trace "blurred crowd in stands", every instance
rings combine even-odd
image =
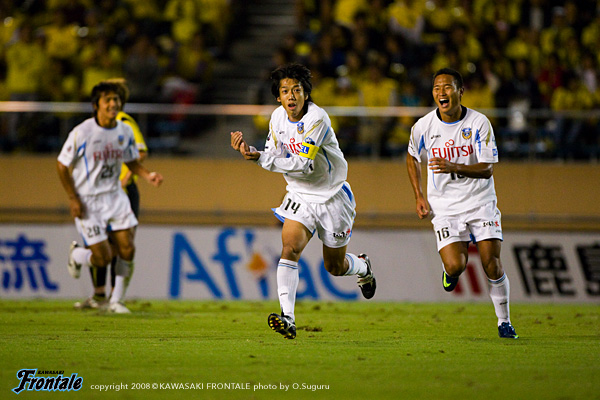
[[[284,39],[273,58],[273,65],[296,60],[309,66],[315,77],[314,101],[322,106],[433,106],[431,90],[433,72],[445,66],[460,70],[465,80],[464,105],[476,109],[505,108],[507,114],[492,118],[504,156],[526,157],[533,152],[537,157],[599,159],[600,124],[598,118],[526,118],[528,110],[591,110],[600,108],[600,91],[598,66],[600,62],[600,5],[598,1],[504,0],[300,0],[297,9],[298,30]],[[382,155],[393,155],[404,152],[414,118],[344,118],[336,118],[336,130],[346,152],[350,154],[378,153]]]
[[[92,88],[98,81],[120,75],[127,79],[131,93],[130,102],[176,102],[177,88],[182,87],[195,96],[194,101],[203,101],[201,92],[204,86],[210,84],[215,59],[222,56],[227,51],[233,10],[231,0],[50,0],[42,1],[20,0],[0,0],[0,100],[86,101]]]
[[[449,66],[462,72],[466,89],[462,104],[477,109],[504,109],[505,114],[490,114],[504,156],[576,159],[599,159],[600,122],[592,111],[587,119],[555,113],[559,111],[600,109],[599,67],[600,63],[600,3],[594,0],[296,0],[296,25],[295,32],[275,41],[281,41],[271,60],[265,60],[265,76],[256,78],[264,82],[251,102],[273,104],[266,77],[273,66],[292,61],[307,64],[314,74],[313,98],[320,106],[432,106],[431,76],[439,68]],[[0,100],[86,101],[95,82],[117,76],[126,77],[131,93],[129,103],[211,103],[210,88],[214,84],[213,71],[218,60],[227,58],[230,45],[242,25],[233,23],[244,0],[0,0]],[[350,155],[399,156],[405,148],[415,116],[379,118],[333,117],[342,148]],[[16,116],[3,121],[3,129],[15,133],[22,122]],[[530,110],[555,111],[550,117],[528,118]],[[247,0],[246,8],[257,1]]]
[[[93,86],[100,81],[116,77],[125,77],[130,90],[129,103],[208,103],[215,60],[227,56],[229,42],[235,31],[232,21],[235,17],[237,0],[75,0],[0,0],[0,100],[29,101],[62,101],[67,102],[88,101]],[[10,150],[14,147],[24,147],[23,142],[29,143],[26,149],[36,151],[52,150],[55,144],[45,143],[38,137],[29,138],[36,127],[43,126],[47,131],[59,129],[54,125],[61,122],[54,116],[47,116],[45,121],[29,120],[22,115],[12,115],[3,119],[3,150]]]

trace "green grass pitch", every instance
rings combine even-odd
[[[298,337],[287,341],[267,327],[267,315],[279,308],[276,302],[145,301],[129,302],[132,315],[109,315],[94,311],[75,311],[71,302],[42,300],[22,301],[0,300],[0,399],[17,397],[11,390],[19,384],[16,373],[23,368],[63,372],[67,377],[76,372],[83,379],[82,388],[74,393],[22,391],[17,398],[34,399],[59,398],[106,399],[271,399],[275,398],[308,399],[586,399],[600,399],[600,309],[597,305],[515,304],[511,305],[511,317],[520,339],[498,339],[493,305],[468,303],[424,304],[368,302],[298,302],[297,307]],[[95,389],[100,385],[127,385],[127,389],[102,391]]]

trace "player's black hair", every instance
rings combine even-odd
[[[311,77],[312,79],[311,71],[306,66],[295,63],[280,66],[273,71],[270,76],[272,82],[271,91],[276,100],[279,96],[279,91],[281,80],[286,78],[298,80],[302,86],[307,97],[307,101],[312,101],[310,95],[312,88]]]
[[[99,100],[103,93],[114,92],[121,97],[122,89],[118,83],[109,82],[103,81],[94,86],[91,93],[91,102],[95,110],[98,105]]]
[[[120,98],[123,107],[124,107],[129,98],[130,92],[128,87],[125,78],[111,78],[106,80],[105,81],[105,82],[117,84],[119,88],[118,94]]]
[[[435,73],[432,80],[433,83],[438,75],[452,75],[457,85],[457,89],[463,88],[464,82],[463,84],[463,79],[460,73],[457,71],[453,69],[449,68],[443,68],[435,72]]]

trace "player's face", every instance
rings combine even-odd
[[[287,78],[285,78],[280,81],[279,94],[277,101],[281,103],[286,111],[289,119],[294,122],[300,121],[304,114],[304,105],[307,97],[302,86],[298,80]]]
[[[463,92],[463,88],[458,89],[457,85],[452,75],[441,74],[437,76],[434,81],[433,90],[433,98],[445,122],[453,122],[459,119],[462,111],[461,106],[461,100]]]
[[[101,95],[95,108],[97,113],[97,119],[101,126],[106,127],[113,127],[118,113],[121,108],[121,102],[120,98],[118,94],[114,92],[105,92],[100,94]]]

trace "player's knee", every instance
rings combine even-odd
[[[96,267],[100,268],[104,268],[110,265],[112,258],[110,254],[103,253],[101,254],[96,254],[92,253],[92,255],[90,259],[91,264]]]
[[[500,262],[500,258],[493,258],[488,261],[481,262],[488,278],[494,280],[501,278],[504,273],[503,269]]]
[[[460,261],[453,261],[449,262],[445,262],[444,264],[444,268],[447,274],[454,277],[459,276],[466,268],[466,267],[465,263],[461,263]]]
[[[281,258],[294,261],[299,260],[302,251],[292,244],[284,244],[282,250],[282,256]]]
[[[123,259],[128,261],[133,260],[135,252],[135,246],[132,242],[127,244],[121,245],[119,248],[119,256]]]

